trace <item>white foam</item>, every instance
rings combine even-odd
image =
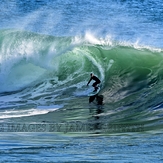
[[[109,62],[108,66],[107,71],[110,69],[114,62],[115,61],[111,59]]]
[[[86,51],[84,52],[79,49],[78,48],[78,52],[84,56],[86,56],[88,60],[92,62],[94,66],[96,66],[100,73],[101,78],[100,76],[100,78],[103,82],[104,80],[105,77],[104,76],[104,68],[100,65],[102,65],[100,61],[95,59],[92,55],[88,54],[90,53]]]
[[[89,32],[88,31],[85,35],[85,39],[91,43],[94,44],[101,44],[101,41],[94,36]]]
[[[50,112],[52,112],[59,109],[60,108],[62,107],[60,106],[55,105],[53,106],[39,106],[38,108],[26,109],[21,110],[15,109],[3,111],[0,111],[0,119],[12,118],[25,117],[37,115],[41,115],[46,114]]]

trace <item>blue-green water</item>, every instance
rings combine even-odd
[[[1,162],[141,162],[162,162],[163,158],[161,154],[162,150],[163,104],[162,96],[163,96],[162,82],[163,74],[162,62],[163,56],[163,33],[162,29],[163,25],[163,5],[160,0],[118,1],[89,1],[85,0],[81,1],[56,1],[48,0],[18,1],[14,0],[12,1],[2,1],[0,5],[1,10],[0,37],[0,144]],[[91,88],[86,86],[91,72],[95,73],[102,81],[102,88],[99,94],[104,96],[104,106],[99,106],[95,103],[89,104],[87,95]]]

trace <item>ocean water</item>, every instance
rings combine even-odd
[[[163,60],[163,4],[161,0],[95,0],[76,0],[72,1],[68,0],[7,0],[0,3],[0,95],[0,162],[102,162],[162,162],[163,136]],[[92,72],[102,80],[102,88],[98,95],[103,95],[104,99],[104,105],[97,105],[96,101],[90,104],[88,94],[92,88],[92,83],[87,87],[86,85]]]

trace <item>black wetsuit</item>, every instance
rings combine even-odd
[[[87,85],[92,81],[90,80],[95,80],[95,81],[92,86],[94,87],[98,86],[96,85],[102,82],[95,76],[94,76],[92,77],[91,77]]]

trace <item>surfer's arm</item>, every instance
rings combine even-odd
[[[91,77],[87,84],[87,86],[88,86],[92,79],[92,77]]]

